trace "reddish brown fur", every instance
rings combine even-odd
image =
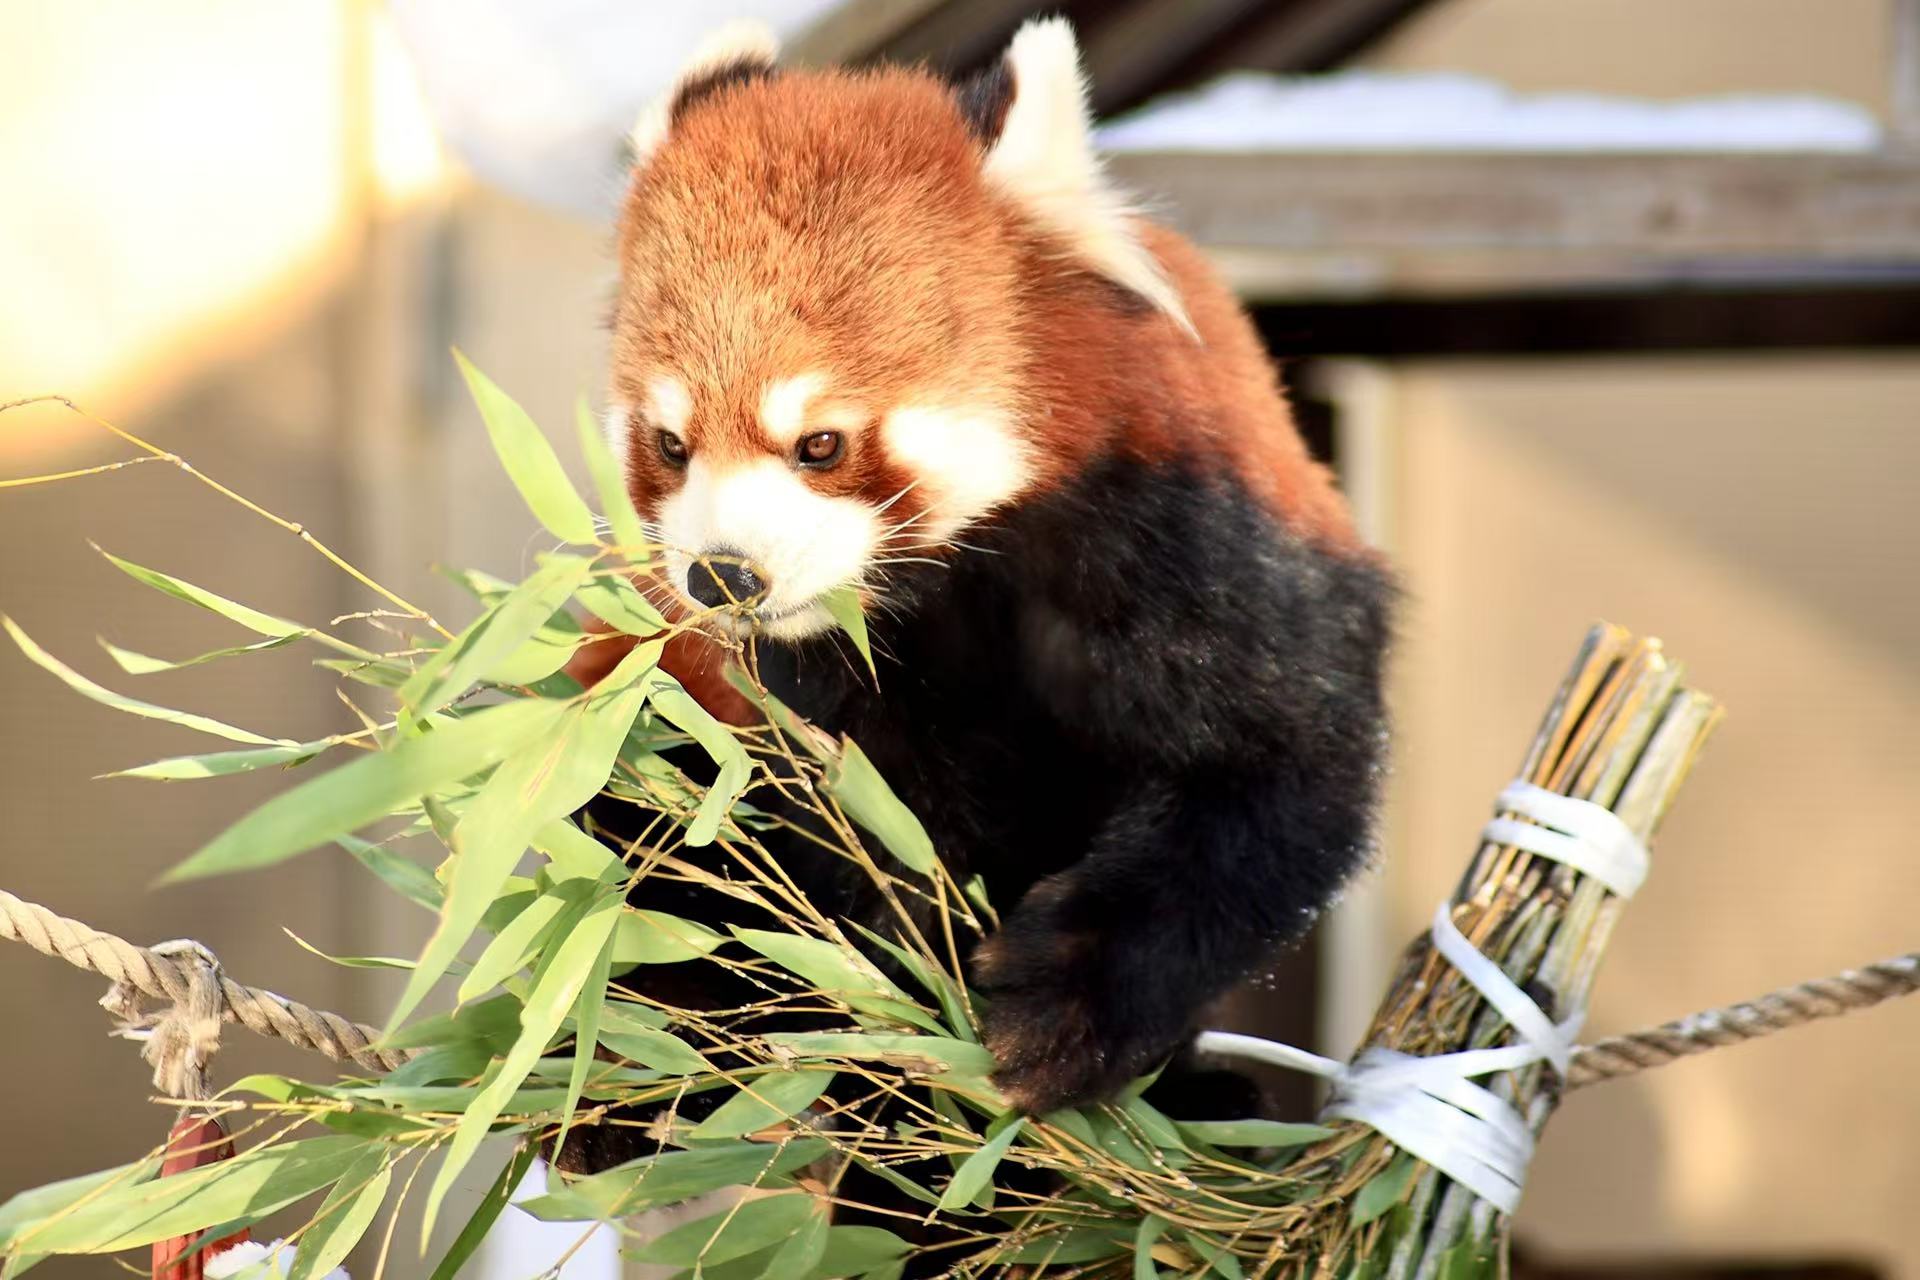
[[[760,396],[770,382],[817,370],[831,378],[822,402],[858,409],[865,421],[840,467],[808,476],[822,491],[882,502],[895,497],[914,477],[886,458],[877,422],[904,403],[1002,407],[1034,450],[1031,494],[1062,484],[1110,450],[1156,464],[1178,460],[1232,474],[1296,534],[1358,553],[1350,519],[1327,471],[1310,459],[1279,390],[1269,358],[1241,307],[1192,246],[1172,231],[1142,222],[1143,241],[1177,285],[1200,340],[1158,311],[1089,272],[1063,243],[981,175],[985,147],[964,123],[951,87],[922,70],[791,72],[724,84],[686,107],[659,150],[636,171],[619,226],[621,285],[614,327],[611,389],[616,400],[644,406],[650,379],[661,373],[684,380],[694,402],[688,443],[717,460],[775,451],[758,426]],[[648,424],[637,421],[629,468],[636,505],[651,517],[682,474],[662,462]],[[717,666],[710,652],[671,668],[684,679]],[[921,509],[924,494],[909,491],[891,511],[904,520]]]

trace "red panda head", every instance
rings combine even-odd
[[[797,638],[829,625],[820,597],[838,587],[884,588],[889,561],[939,556],[960,531],[1057,474],[1067,463],[1047,431],[1043,337],[1034,332],[1048,297],[1071,291],[1186,340],[1183,304],[1094,159],[1077,51],[1066,23],[1051,19],[1023,27],[998,70],[959,90],[922,70],[775,71],[770,39],[726,30],[635,131],[636,166],[619,227],[620,284],[613,325],[608,434],[625,465],[636,504],[666,545],[669,583],[701,607],[750,594],[759,624],[778,638]]]

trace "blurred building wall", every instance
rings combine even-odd
[[[1451,888],[1585,626],[1599,616],[1659,637],[1731,712],[1658,838],[1652,880],[1626,912],[1598,984],[1589,1035],[1621,1032],[1914,947],[1920,868],[1903,824],[1919,767],[1920,520],[1910,492],[1920,468],[1920,358],[1795,357],[1408,364],[1396,376],[1395,551],[1408,589],[1397,668],[1396,837],[1385,871],[1397,938],[1413,937]],[[1913,1009],[1894,1006],[1574,1094],[1547,1133],[1518,1225],[1538,1248],[1633,1258],[1675,1252],[1710,1256],[1846,1254],[1888,1264],[1893,1275],[1920,1275],[1920,1241],[1903,1206],[1920,1173],[1913,1137],[1920,1129],[1920,1028]]]

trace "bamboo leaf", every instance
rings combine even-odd
[[[400,690],[400,700],[417,718],[437,709],[466,692],[475,681],[490,675],[514,654],[559,611],[591,570],[591,562],[582,556],[558,555],[547,558],[543,566],[423,663]]]
[[[614,931],[610,928],[597,953],[587,979],[579,991],[574,1008],[575,1048],[566,1097],[563,1104],[561,1124],[553,1149],[560,1152],[563,1148],[591,1068],[594,1064],[602,1011],[605,1007],[613,957]]]
[[[518,1208],[544,1221],[596,1220],[611,1221],[657,1206],[676,1203],[726,1187],[745,1185],[776,1187],[786,1185],[786,1175],[818,1159],[829,1150],[823,1139],[803,1138],[770,1145],[741,1141],[649,1156],[575,1181],[560,1191],[520,1202]]]
[[[826,592],[819,601],[841,629],[846,633],[872,674],[877,680],[877,673],[871,651],[866,620],[857,587],[849,585]]]
[[[391,1182],[391,1156],[385,1148],[377,1147],[370,1150],[340,1178],[315,1216],[311,1227],[301,1236],[287,1280],[306,1280],[325,1275],[341,1264],[359,1241],[382,1204]]]
[[[574,824],[570,819],[562,818],[546,824],[532,835],[531,844],[539,852],[548,857],[555,873],[564,878],[578,877],[592,879],[607,878],[611,873],[623,869],[623,865],[612,850]]]
[[[259,1146],[238,1156],[180,1174],[107,1190],[38,1230],[16,1237],[34,1251],[44,1253],[99,1253],[119,1251],[220,1225],[250,1225],[276,1210],[339,1180],[368,1150],[365,1139],[331,1136]]]
[[[956,1210],[968,1205],[987,1187],[1000,1162],[1024,1127],[1024,1117],[1011,1113],[993,1126],[998,1132],[991,1132],[987,1141],[963,1160],[941,1196],[939,1206],[943,1210]]]
[[[458,1123],[426,1202],[423,1224],[423,1240],[429,1236],[442,1201],[512,1097],[553,1038],[595,970],[597,959],[612,932],[622,898],[615,892],[585,906],[557,946],[544,956],[522,1009],[520,1033],[490,1081],[477,1094]]]
[[[708,955],[725,941],[724,936],[694,922],[652,909],[630,908],[623,915],[616,933],[614,960],[620,966],[678,963]]]
[[[1160,1274],[1152,1256],[1153,1247],[1165,1233],[1170,1225],[1166,1219],[1153,1215],[1149,1215],[1142,1218],[1134,1238],[1134,1280],[1160,1280]]]
[[[453,1242],[433,1272],[430,1280],[456,1280],[489,1233],[537,1156],[539,1150],[531,1143],[526,1143],[517,1149],[483,1197],[479,1206]]]
[[[741,1137],[772,1126],[808,1107],[822,1095],[835,1077],[834,1071],[802,1070],[769,1073],[744,1082],[740,1091],[691,1130],[690,1137],[698,1139]]]
[[[720,767],[720,772],[702,800],[684,838],[689,846],[699,847],[711,843],[732,804],[745,789],[750,776],[750,760],[738,739],[669,677],[661,672],[650,686],[649,701],[655,711],[673,725],[688,733]]]
[[[568,479],[550,443],[524,409],[456,350],[455,358],[483,419],[498,458],[534,515],[552,534],[569,542],[584,545],[596,542],[594,517]]]
[[[225,658],[281,648],[311,633],[303,630],[290,635],[273,637],[247,645],[223,648],[183,660],[171,661],[152,657],[122,648],[104,640],[100,640],[102,647],[125,672],[137,675],[175,670],[204,664]]]
[[[650,1068],[674,1075],[689,1076],[711,1071],[711,1064],[685,1041],[667,1031],[653,1028],[636,1027],[618,1031],[599,1030],[598,1041],[614,1052]]]
[[[786,1239],[801,1228],[816,1209],[813,1197],[802,1192],[788,1192],[745,1200],[723,1212],[680,1226],[642,1245],[630,1256],[641,1262],[682,1266],[718,1263],[749,1254]]]
[[[651,636],[666,629],[667,624],[664,618],[624,575],[607,575],[603,574],[581,588],[576,594],[583,607],[619,632],[634,636]]]
[[[1350,1204],[1350,1222],[1357,1227],[1372,1222],[1390,1210],[1404,1196],[1416,1170],[1416,1163],[1411,1156],[1401,1152],[1384,1171],[1376,1175],[1360,1188]]]
[[[138,1185],[150,1179],[160,1168],[159,1160],[146,1160],[59,1181],[16,1194],[0,1205],[0,1252],[8,1251],[38,1224],[52,1220],[72,1207],[106,1189]]]
[[[874,994],[904,1001],[906,995],[866,959],[850,949],[826,940],[730,925],[731,933],[747,946],[807,980],[817,988],[834,993]]]
[[[534,834],[584,805],[604,786],[619,750],[639,713],[643,689],[632,686],[573,705],[539,742],[501,766],[475,796],[451,834],[455,852],[441,918],[422,953],[420,964],[397,1003],[390,1026],[411,1012],[438,979],[480,923]]]
[[[402,896],[430,910],[439,911],[444,896],[442,888],[431,872],[417,863],[374,843],[350,835],[341,837],[336,842],[365,867]]]
[[[430,732],[403,741],[391,750],[365,756],[280,794],[238,821],[162,878],[172,882],[218,873],[271,865],[329,841],[416,802],[429,791],[450,785],[495,765],[558,721],[567,708],[562,703],[526,699],[482,710],[439,725]]]
[[[565,912],[574,912],[593,895],[596,881],[571,880],[563,882],[552,890],[536,897],[496,934],[457,989],[456,999],[463,1004],[482,995],[521,970],[545,945]]]
[[[938,867],[938,857],[921,823],[898,798],[853,740],[842,738],[839,758],[828,767],[824,787],[841,804],[849,817],[879,838],[885,848],[910,869],[930,876]]]
[[[947,1037],[880,1033],[780,1032],[764,1036],[767,1043],[800,1058],[876,1059],[935,1073],[957,1070],[967,1075],[988,1076],[997,1068],[993,1054],[981,1045]]]
[[[1304,1145],[1332,1136],[1336,1131],[1321,1125],[1251,1119],[1226,1121],[1176,1121],[1177,1128],[1191,1140],[1224,1147],[1287,1147]]]
[[[29,659],[86,697],[109,708],[144,718],[154,719],[234,741],[267,746],[295,747],[299,745],[287,739],[277,739],[253,733],[204,716],[164,707],[116,693],[83,676],[55,658],[34,641],[9,617],[0,614],[0,623]]]
[[[636,563],[646,560],[648,543],[639,517],[633,506],[627,483],[601,424],[583,396],[576,403],[576,425],[584,455],[613,541]]]
[[[834,1225],[829,1231],[824,1255],[811,1273],[813,1277],[842,1277],[865,1274],[905,1258],[912,1247],[897,1235],[882,1228],[854,1225]]]
[[[139,766],[113,772],[102,776],[169,781],[190,780],[239,774],[265,768],[302,765],[327,750],[334,743],[324,739],[312,742],[170,757]]]
[[[808,1214],[797,1227],[792,1228],[785,1241],[778,1245],[760,1274],[762,1280],[789,1280],[810,1275],[825,1253],[830,1222],[828,1204],[808,1198],[811,1202]]]
[[[314,633],[311,628],[251,608],[186,581],[134,563],[114,555],[95,545],[94,549],[116,567],[143,584],[170,596],[214,613],[261,635],[289,639]]]

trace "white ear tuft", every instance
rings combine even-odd
[[[667,137],[676,104],[689,86],[723,68],[739,64],[772,67],[778,54],[778,37],[765,23],[748,18],[728,21],[703,38],[668,90],[656,98],[642,113],[629,135],[634,164],[643,163]]]
[[[1090,116],[1074,33],[1064,17],[1030,20],[1016,33],[1004,57],[1013,95],[999,135],[988,152],[984,168],[987,178],[1019,202],[1042,225],[1065,238],[1078,256],[1099,273],[1143,297],[1191,333],[1195,332],[1175,286],[1135,233],[1130,200],[1109,184],[1092,146]]]

